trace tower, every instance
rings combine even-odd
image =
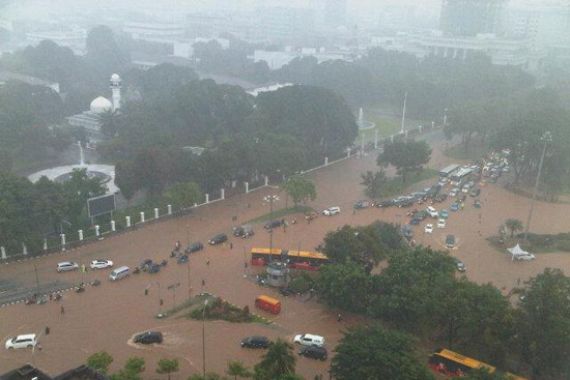
[[[121,79],[119,75],[115,73],[111,75],[110,82],[110,87],[112,91],[112,97],[113,111],[116,111],[120,109],[121,105]]]

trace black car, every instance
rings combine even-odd
[[[144,271],[148,270],[148,269],[153,263],[154,262],[150,259],[144,259],[139,266],[140,269]]]
[[[250,348],[268,348],[270,343],[269,339],[267,337],[261,336],[251,336],[243,339],[242,338],[241,344],[240,342],[241,347]]]
[[[419,225],[421,223],[422,219],[417,216],[415,216],[410,220],[410,224],[413,225]]]
[[[394,206],[395,203],[394,200],[383,200],[385,201],[381,201],[376,204],[377,207],[381,208],[385,207],[389,207]]]
[[[185,253],[190,254],[188,253],[193,253],[201,250],[205,247],[203,245],[201,242],[195,242],[191,244],[185,249]]]
[[[455,236],[453,235],[447,235],[445,243],[447,248],[453,248],[455,245]]]
[[[322,347],[312,346],[305,346],[300,349],[299,354],[299,355],[314,359],[318,359],[324,361],[327,359],[327,352],[326,348]]]
[[[228,236],[226,234],[222,233],[216,235],[209,240],[209,244],[211,245],[215,245],[223,243],[227,241],[228,240]]]
[[[158,273],[160,270],[161,266],[159,264],[155,263],[151,263],[147,268],[147,272],[150,273]]]
[[[472,189],[469,195],[472,197],[476,197],[480,195],[481,190],[478,188],[474,189]]]
[[[161,332],[153,331],[148,331],[143,333],[139,334],[134,337],[134,343],[147,344],[158,343],[162,343],[163,341],[163,337]]]
[[[355,203],[353,207],[355,209],[362,209],[370,207],[370,202],[366,200],[360,200]]]
[[[273,221],[268,221],[264,226],[265,229],[269,230],[271,229],[280,227],[282,225],[282,221],[280,220],[271,220]]]
[[[188,263],[189,259],[189,258],[187,254],[185,254],[178,257],[177,262],[179,264],[181,264]]]

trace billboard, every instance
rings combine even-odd
[[[115,194],[108,194],[106,195],[100,196],[88,199],[87,201],[88,213],[89,217],[94,217],[105,214],[109,213],[115,210],[116,206],[115,203]]]

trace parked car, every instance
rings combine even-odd
[[[150,259],[144,259],[139,266],[139,269],[143,271],[149,270],[148,269],[153,263],[154,262]]]
[[[455,197],[459,193],[460,189],[456,187],[454,188],[449,192],[449,196],[451,197]]]
[[[158,273],[160,271],[161,267],[158,263],[151,263],[147,268],[147,272],[152,274],[153,273]]]
[[[433,218],[437,218],[438,216],[439,215],[437,210],[431,206],[428,206],[426,209],[427,213]]]
[[[240,342],[241,347],[248,348],[268,348],[270,343],[270,341],[267,337],[263,336],[251,336],[243,339],[242,338],[241,344]]]
[[[437,228],[438,228],[442,229],[446,227],[446,220],[444,219],[439,219],[437,223]]]
[[[440,203],[440,202],[444,202],[448,197],[448,194],[444,193],[441,193],[434,197],[434,201]]]
[[[188,263],[189,259],[188,255],[186,254],[185,254],[178,257],[177,262],[179,264],[183,264]]]
[[[79,267],[80,266],[76,263],[71,261],[64,261],[66,262],[61,262],[57,264],[57,272],[61,272],[77,270]]]
[[[204,246],[201,242],[195,242],[191,244],[185,249],[185,253],[188,254],[200,251],[201,250],[205,247]]]
[[[468,194],[472,197],[476,197],[480,195],[481,190],[478,188],[474,188],[476,189],[472,189],[470,193]]]
[[[459,204],[456,202],[455,202],[450,205],[450,210],[454,212],[459,210]]]
[[[456,265],[456,269],[460,272],[465,272],[466,270],[465,264],[460,260],[456,258],[454,258],[455,264]]]
[[[215,245],[223,243],[227,241],[228,240],[228,236],[224,233],[220,233],[211,238],[208,243],[211,245]]]
[[[294,337],[294,343],[300,344],[306,346],[317,346],[321,347],[325,345],[325,340],[322,336],[310,334],[299,334]]]
[[[145,344],[162,343],[163,341],[163,336],[161,332],[155,331],[148,331],[137,335],[133,338],[134,343]]]
[[[91,260],[90,267],[92,269],[102,269],[109,268],[113,266],[113,261],[104,259],[97,259],[92,261]]]
[[[384,200],[377,203],[376,206],[380,208],[385,207],[390,207],[395,205],[394,200]]]
[[[433,224],[426,224],[426,226],[424,228],[424,232],[428,234],[434,233],[433,232]]]
[[[24,335],[19,335],[15,337],[8,338],[5,343],[5,348],[8,349],[33,348],[37,343],[36,334],[22,334]]]
[[[419,218],[414,216],[410,221],[410,224],[413,225],[418,225],[420,224],[422,220]]]
[[[304,356],[308,358],[317,359],[323,361],[327,360],[327,352],[326,348],[322,347],[314,346],[304,346],[298,351],[299,355]]]
[[[447,235],[445,243],[447,248],[453,248],[455,245],[455,236],[453,235]]]
[[[535,259],[536,258],[534,254],[530,254],[530,253],[526,255],[522,255],[516,256],[514,258],[515,260],[526,261],[530,261]]]
[[[233,228],[233,235],[237,237],[241,237],[246,238],[254,235],[254,233],[253,226],[249,224],[239,226]]]
[[[336,206],[332,206],[334,207],[330,207],[322,211],[323,215],[327,216],[331,216],[335,215],[340,214],[340,207]]]
[[[447,219],[449,216],[448,210],[444,209],[439,212],[439,218],[442,219]]]
[[[281,226],[282,225],[282,221],[280,220],[273,220],[265,223],[264,228],[268,230],[275,228],[277,228]]]
[[[362,209],[370,207],[370,202],[366,200],[360,200],[356,202],[355,203],[353,207],[355,208],[353,209]]]

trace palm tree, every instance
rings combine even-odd
[[[238,377],[243,378],[248,378],[252,377],[252,374],[246,366],[240,361],[229,361],[228,364],[227,374],[231,376],[234,376],[234,379],[237,380]]]
[[[511,240],[513,237],[515,232],[523,229],[523,225],[521,221],[517,219],[512,219],[512,218],[506,220],[505,225],[511,232]]]
[[[267,379],[275,379],[285,374],[291,374],[295,372],[295,365],[296,359],[293,353],[293,346],[282,339],[278,339],[273,343],[271,344],[265,355],[263,355],[262,360],[255,366],[262,372],[267,375]]]

